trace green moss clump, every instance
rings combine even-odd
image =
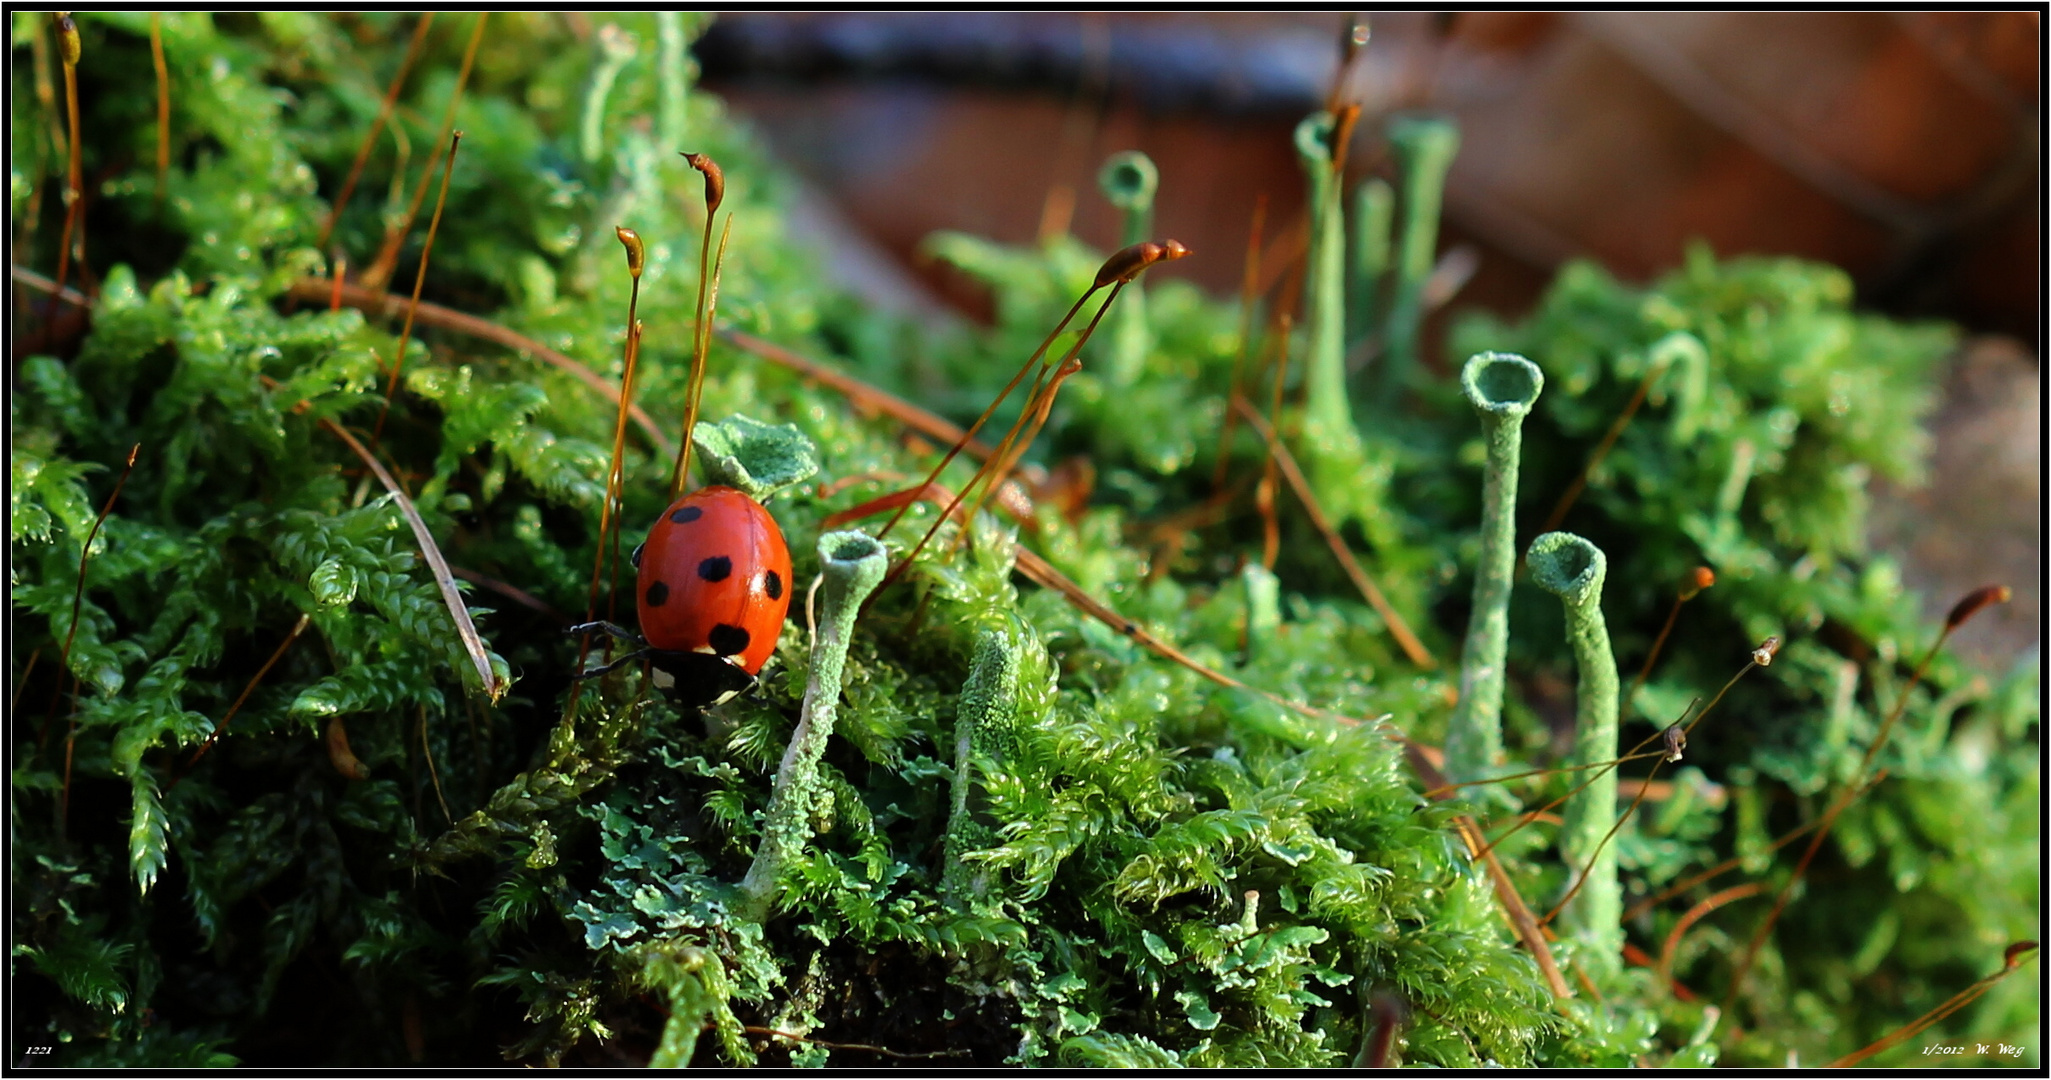
[[[808,635],[800,601],[756,692],[701,715],[678,711],[632,666],[580,683],[568,624],[629,609],[623,566],[588,611],[615,405],[553,356],[617,383],[628,286],[610,230],[627,224],[647,241],[639,401],[674,441],[689,371],[702,202],[679,148],[719,160],[734,221],[719,310],[736,328],[845,365],[959,419],[974,415],[1094,273],[1102,255],[1065,236],[1027,250],[945,236],[932,249],[994,286],[999,325],[983,336],[924,336],[839,297],[783,235],[777,174],[680,59],[697,18],[493,13],[455,120],[462,142],[425,298],[521,336],[518,348],[423,314],[375,450],[452,566],[506,695],[484,694],[401,506],[325,424],[372,441],[399,320],[327,308],[331,255],[349,253],[352,279],[411,280],[418,240],[386,241],[430,155],[477,15],[439,15],[348,205],[327,221],[417,24],[414,15],[81,13],[86,258],[68,283],[92,294],[90,319],[32,297],[10,414],[15,999],[18,1034],[62,1065],[875,1064],[877,1046],[927,1063],[1333,1067],[1356,1059],[1375,999],[1407,1001],[1399,1060],[1448,1067],[1817,1062],[1872,1041],[1981,975],[2037,911],[2036,668],[1984,681],[1947,658],[1914,693],[1884,761],[1894,778],[1851,807],[1739,1001],[1739,1038],[1632,966],[1602,984],[1606,1004],[1553,1000],[1474,861],[1387,734],[1442,741],[1452,676],[1415,671],[1290,508],[1273,571],[1244,564],[1262,540],[1257,514],[1145,536],[1143,529],[1207,497],[1214,454],[1240,476],[1266,453],[1249,434],[1218,447],[1239,316],[1182,283],[1149,286],[1146,350],[1124,386],[1101,376],[1093,343],[1029,465],[1088,454],[1099,482],[1087,508],[954,523],[852,622],[832,739],[826,740],[767,919],[749,918],[737,889],[764,840],[776,769],[803,711]],[[1566,524],[1610,553],[1604,608],[1623,664],[1636,664],[1686,569],[1716,567],[1625,724],[1664,723],[1724,680],[1767,632],[1789,637],[1778,662],[1740,684],[1694,736],[1687,767],[1613,841],[1627,903],[1727,858],[1764,881],[1790,870],[1771,842],[1843,781],[1904,683],[1899,661],[1930,639],[1888,563],[1860,550],[1863,476],[1914,476],[1932,368],[1949,332],[1858,315],[1835,270],[1701,255],[1646,290],[1572,267],[1526,324],[1463,323],[1455,353],[1513,348],[1539,364],[1549,393],[1528,419],[1515,527],[1527,537],[1648,369],[1663,373]],[[1350,537],[1421,635],[1449,656],[1476,559],[1482,449],[1456,387],[1416,378],[1409,411],[1353,435],[1373,470]],[[803,590],[830,520],[931,464],[833,392],[715,342],[703,416],[750,416],[818,449],[773,502]],[[47,21],[15,15],[11,193],[25,267],[55,267],[62,205]],[[1545,720],[1570,661],[1553,606],[1519,586],[1510,603],[1504,770],[1553,763]],[[1135,627],[1272,698],[1209,680],[1016,574],[1019,541]],[[630,535],[664,508],[673,457],[633,424],[622,464]],[[2033,986],[2012,978],[1938,1030],[2017,1040],[2036,1018]],[[1687,934],[1672,971],[1699,992],[1719,989],[1721,947],[1753,925],[1733,904]],[[1494,852],[1524,897],[1558,896],[1567,871],[1542,826]],[[160,30],[172,93],[171,164],[157,198],[153,28]],[[1651,951],[1715,882],[1629,917],[1625,940]],[[1546,775],[1508,783],[1499,804],[1536,809],[1570,782]]]

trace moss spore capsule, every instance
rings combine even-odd
[[[717,210],[723,201],[725,188],[723,172],[718,164],[708,155],[701,153],[683,153],[682,156],[691,167],[704,175],[704,199],[708,217]]]

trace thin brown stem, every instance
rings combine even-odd
[[[929,473],[921,485],[936,481],[944,470],[990,418],[1002,403],[1042,358],[1047,350],[1099,287],[1092,285],[1072,306],[1025,362],[1014,376]],[[886,537],[903,516],[905,510],[901,509],[884,524],[877,534],[879,539]]]
[[[1234,398],[1232,404],[1267,443],[1271,457],[1298,496],[1313,524],[1358,590],[1382,619],[1401,649],[1413,664],[1426,670],[1436,670],[1437,661],[1383,595],[1328,519],[1306,478],[1272,426],[1243,398]]]
[[[1449,783],[1423,791],[1425,798],[1440,799],[1459,789],[1498,783],[1527,778],[1583,771],[1601,768],[1613,768],[1623,763],[1663,756],[1663,752],[1648,753],[1634,753],[1609,761],[1545,768],[1457,783]]]
[[[1351,727],[1369,723],[1390,737],[1409,744],[1409,740],[1387,723],[1388,715],[1368,721],[1300,703],[1246,683],[1198,662],[1096,599],[1030,549],[1018,544],[1014,549],[1016,571],[1040,585],[1060,593],[1071,605],[1164,659],[1177,664],[1217,685],[1254,694],[1277,706],[1306,717]],[[947,496],[945,487],[931,482],[918,490],[918,499],[932,503]],[[959,517],[958,511],[951,510],[946,513]]]
[[[710,336],[708,297],[711,281],[711,245],[713,225],[719,199],[723,197],[723,174],[717,173],[717,166],[701,156],[695,159],[687,155],[693,166],[706,169],[706,219],[702,232],[697,294],[694,308],[692,365],[686,391],[686,414],[680,449],[670,482],[669,491],[672,501],[682,493],[692,452],[693,430],[696,421],[697,391],[707,359]]]
[[[614,463],[609,480],[611,499],[616,511],[614,526],[611,532],[611,564],[612,580],[608,595],[607,622],[616,620],[616,603],[619,591],[620,549],[624,527],[622,523],[624,511],[622,452],[624,448],[625,418],[623,409],[615,439]],[[638,319],[633,319],[629,340],[630,356],[628,362],[629,379],[637,363],[644,328]],[[631,401],[632,386],[623,386],[623,399]]]
[[[387,123],[435,16],[434,12],[423,13],[417,24],[411,41],[398,69],[389,85],[378,114],[372,126],[367,132],[323,226],[318,248],[326,251],[339,217],[350,200],[378,137]]]
[[[1586,865],[1593,865],[1604,849],[1644,801],[1649,790],[1649,783],[1656,775],[1665,758],[1663,752],[1651,755],[1656,759],[1629,806],[1604,835],[1587,858]],[[1586,872],[1576,873],[1574,883],[1566,893],[1540,921],[1542,925],[1549,925],[1581,890],[1589,876]]]
[[[961,502],[984,481],[986,485],[974,506],[980,510],[983,499],[1008,473],[1019,435],[1032,418],[1051,365],[1043,362],[1038,369],[1024,408],[994,452],[953,498],[909,552],[893,568],[878,588],[879,593],[901,577]],[[1097,287],[1093,285],[1076,304],[1034,355],[985,411],[970,431],[972,435],[1019,382],[1035,360],[1041,359],[1047,346]],[[1061,363],[1064,368],[1078,353],[1126,282],[1120,279],[1094,314],[1076,343],[1064,356]],[[960,450],[958,445],[949,452],[926,480],[930,484]],[[886,525],[879,538],[904,514],[906,508],[900,508]],[[974,515],[973,509],[963,524],[964,536]]]
[[[621,501],[625,434],[637,370],[642,327],[638,319],[638,296],[645,259],[642,241],[633,230],[616,226],[616,234],[625,249],[631,284],[621,388],[610,461],[586,614],[587,623],[595,618],[597,593],[606,562],[607,535],[612,537],[613,586],[608,595],[607,622],[613,619],[617,587],[619,530],[614,523],[614,513]],[[585,634],[578,664],[580,672],[587,658],[590,635]],[[686,429],[686,447],[690,443]],[[610,637],[606,649],[610,652]]]
[[[65,88],[68,137],[67,150],[67,184],[64,201],[66,206],[65,220],[61,236],[58,268],[56,280],[60,293],[68,279],[75,230],[80,232],[79,245],[84,246],[79,224],[84,196],[83,189],[77,79],[78,47],[78,32],[69,13],[59,13],[58,23]]]
[[[363,277],[367,283],[381,288],[395,267],[403,244],[424,200],[428,182],[438,161],[437,156],[431,156],[426,164],[406,213],[396,226],[388,230],[383,247]],[[442,144],[448,142],[454,125],[457,109],[462,99],[490,13],[481,11],[467,48],[434,145],[438,156]]]
[[[2038,951],[2038,942],[2022,941],[2010,945],[2004,955],[2004,963],[2001,969],[1978,980],[1922,1017],[1865,1047],[1830,1063],[1826,1068],[1847,1068],[1855,1066],[1873,1056],[1898,1045],[1970,1004],[2019,967],[2026,955]]]
[[[1480,829],[1470,817],[1461,815],[1455,818],[1455,826],[1472,859],[1480,861],[1484,864],[1499,902],[1520,940],[1531,953],[1555,998],[1564,999],[1573,996],[1565,981],[1547,942],[1543,927],[1538,924],[1490,847],[1480,845]]]
[[[10,715],[19,715],[19,705],[35,666],[40,656],[41,648],[37,647],[32,652],[25,665],[21,679],[12,698],[10,708]]]
[[[1652,895],[1637,902],[1624,912],[1621,921],[1628,923],[1652,908],[1701,884],[1741,867],[1746,860],[1746,856],[1736,856],[1725,860],[1709,868],[1681,880]],[[1821,821],[1812,821],[1795,828],[1776,838],[1761,854],[1770,854],[1785,847],[1816,829]],[[1887,770],[1878,771],[1866,787],[1870,789],[1886,776]]]
[[[488,589],[543,615],[560,624],[568,624],[570,620],[551,605],[530,593],[502,581],[465,567],[451,566],[451,573],[456,577]]]
[[[1619,714],[1620,720],[1628,720],[1635,695],[1648,678],[1676,622],[1681,606],[1715,581],[1714,574],[1707,567],[1696,567],[1688,585],[1677,591],[1675,601],[1640,670],[1622,699]]]
[[[1571,790],[1551,801],[1537,811],[1524,814],[1518,823],[1490,842],[1489,849],[1493,850],[1497,846],[1548,811],[1562,804],[1603,777],[1623,763],[1645,757],[1663,756],[1663,752],[1648,754],[1640,754],[1650,744],[1661,739],[1660,733],[1642,740],[1620,758],[1601,764],[1599,772]],[[1695,704],[1692,700],[1687,708],[1692,709]]]
[[[1650,364],[1627,405],[1619,414],[1591,454],[1575,479],[1562,494],[1539,531],[1540,535],[1556,530],[1586,487],[1589,477],[1605,458],[1644,402],[1654,380],[1666,369],[1664,364]]]
[[[721,277],[734,217],[729,213],[722,228],[717,254],[712,261],[709,278],[701,276],[701,308],[694,332],[695,344],[680,452],[671,481],[670,494],[672,499],[680,495],[686,483],[694,444],[694,431],[701,406],[702,392],[711,337],[711,324],[716,312]],[[709,242],[711,221],[708,214],[707,237]]]
[[[830,388],[846,397],[859,412],[884,414],[922,435],[944,444],[961,443],[962,450],[978,460],[986,460],[994,451],[988,444],[966,437],[965,429],[910,402],[784,347],[737,330],[722,328],[715,331],[719,337],[740,349]]]
[[[1262,230],[1264,226],[1267,203],[1267,193],[1261,192],[1257,196],[1251,222],[1242,278],[1239,338],[1228,382],[1228,399],[1240,395],[1240,377],[1250,352],[1257,296],[1254,289],[1259,279]],[[1224,488],[1232,441],[1238,417],[1236,413],[1228,408],[1224,417],[1211,486],[1215,491]]]
[[[1060,592],[1072,605],[1152,652],[1218,685],[1254,694],[1282,708],[1310,718],[1351,726],[1369,723],[1393,737],[1401,737],[1387,722],[1386,716],[1372,720],[1363,720],[1298,702],[1249,684],[1202,664],[1092,597],[1078,585],[1028,548],[1019,545],[1015,550],[1016,567],[1019,572],[1040,585]]]
[[[1036,377],[1036,387],[1005,445],[1001,444],[998,456],[985,464],[978,474],[983,483],[968,517],[971,522],[1001,486],[1009,479],[1019,460],[1031,446],[1049,418],[1052,406],[1061,384],[1082,368],[1079,354],[1128,282],[1119,280],[1059,364],[1050,370],[1043,365],[1040,376],[1047,376],[1044,386],[1039,386],[1040,379]],[[958,535],[965,541],[969,531],[965,529]],[[973,478],[963,492],[977,485]]]
[[[224,733],[250,695],[262,681],[309,624],[311,618],[303,613],[286,637],[277,647],[255,675],[250,679],[222,719],[188,761],[184,769],[172,783],[173,788],[190,771]]]
[[[489,662],[489,655],[455,583],[455,578],[413,502],[398,482],[367,448],[333,420],[322,418],[319,424],[345,443],[373,473],[390,494],[411,528],[454,622],[460,639],[480,678],[482,688],[493,702],[503,695],[508,685],[495,674]]]
[[[160,207],[165,200],[170,159],[170,113],[171,105],[169,75],[163,45],[161,12],[153,11],[150,17],[150,34],[152,57],[157,89],[157,148],[155,202]]]
[[[1697,903],[1679,918],[1665,939],[1656,969],[1662,984],[1672,984],[1673,959],[1686,932],[1696,923],[1719,908],[1729,903],[1763,893],[1768,887],[1767,883],[1755,880],[1722,890]]]
[[[449,184],[463,132],[459,131],[452,135],[439,193],[416,272],[416,280],[401,332],[396,340],[395,356],[384,399],[372,436],[373,445],[378,442],[397,387],[410,337],[410,333],[416,316],[433,246],[444,209]]]
[[[575,378],[617,405],[620,399],[619,389],[582,363],[531,338],[487,320],[425,301],[413,306],[421,325],[443,329],[488,341],[514,351],[529,354]],[[348,306],[388,317],[399,313],[403,301],[358,284],[335,285],[327,279],[309,277],[295,280],[290,294],[297,299],[328,299],[332,291]],[[636,404],[629,412],[659,454],[665,457],[673,456],[676,450],[647,413]],[[14,276],[21,278],[23,272],[17,269]]]
[[[1772,909],[1751,938],[1734,972],[1723,1006],[1728,1011],[1773,927],[1786,906],[1793,890],[1803,877],[1840,815],[1864,789],[1855,785],[1845,789],[1831,801],[1792,874],[1776,894]],[[1910,679],[1903,687],[1897,701],[1866,750],[1854,775],[1862,778],[1890,736],[1893,728],[1903,713],[1913,691],[1959,622],[1955,619],[1948,622],[1918,663]]]
[[[426,706],[422,704],[419,708],[419,729],[423,753],[429,772],[432,785],[449,827],[454,828],[453,817],[445,798],[430,744],[427,725],[427,713]]]
[[[968,1056],[971,1051],[964,1049],[952,1049],[924,1052],[902,1052],[871,1044],[839,1043],[812,1038],[771,1028],[751,1025],[743,1027],[743,1031],[749,1034],[782,1039],[829,1049],[864,1052],[899,1060],[916,1060]]]
[[[56,682],[47,716],[38,741],[38,749],[42,746],[61,700],[71,652],[82,607],[82,599],[87,567],[93,543],[116,502],[133,468],[141,446],[138,442],[132,448],[121,475],[97,517],[82,548],[69,626],[60,659]],[[76,709],[68,719],[63,780],[59,811],[59,836],[64,835],[68,814],[68,801],[76,728]],[[71,681],[75,698],[78,679],[74,675]]]

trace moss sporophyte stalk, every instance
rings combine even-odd
[[[1123,213],[1121,246],[1132,246],[1146,240],[1151,233],[1154,197],[1159,183],[1158,171],[1150,158],[1134,150],[1113,154],[1099,171],[1098,182],[1104,197]],[[1135,281],[1112,320],[1110,358],[1106,367],[1105,382],[1112,387],[1130,386],[1141,375],[1153,346],[1146,308],[1144,288]]]

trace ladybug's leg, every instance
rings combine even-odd
[[[631,662],[637,662],[647,657],[651,651],[642,649],[624,654],[611,662],[598,667],[584,670],[577,678],[582,679],[589,679],[603,675]]]
[[[595,632],[602,632],[615,638],[635,644],[642,644],[642,639],[637,635],[615,624],[604,621],[594,621],[571,626],[564,631],[568,635],[575,636]]]

